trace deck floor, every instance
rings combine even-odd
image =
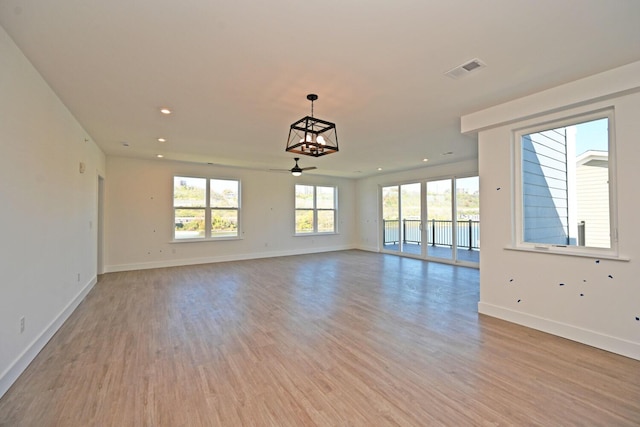
[[[452,260],[452,250],[450,247],[427,245],[427,257],[440,258],[448,260]],[[474,263],[479,263],[480,254],[480,250],[476,249],[459,248],[457,251],[457,260]],[[421,255],[423,246],[415,243],[405,243],[402,248],[402,252],[413,255]],[[385,244],[382,248],[386,251],[400,251],[400,246],[397,242],[393,244]]]

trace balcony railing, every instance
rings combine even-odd
[[[383,239],[384,245],[397,244],[401,241],[406,244],[421,244],[421,220],[403,220],[401,225],[399,220],[383,220]],[[452,231],[453,221],[445,220],[429,220],[426,225],[427,235],[427,244],[434,246],[445,246],[452,247]],[[457,220],[457,248],[479,249],[479,221],[467,220]]]

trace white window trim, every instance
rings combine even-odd
[[[205,207],[195,208],[186,207],[181,209],[205,209],[205,237],[176,239],[175,236],[175,211],[178,207],[172,206],[172,225],[171,232],[172,240],[168,243],[193,243],[202,242],[223,241],[242,240],[242,234],[241,227],[242,221],[241,208],[242,204],[241,200],[242,190],[241,180],[236,178],[211,177],[186,175],[172,175],[172,186],[176,177],[203,179],[206,181],[205,197]],[[220,208],[211,206],[210,193],[210,180],[215,180],[236,181],[238,184],[238,208]],[[215,209],[222,209],[237,210],[238,214],[238,232],[237,236],[211,236],[211,211]],[[172,205],[175,199],[174,189],[172,191]]]
[[[338,229],[338,187],[331,185],[296,184],[294,186],[294,222],[293,226],[294,232],[293,237],[320,236],[335,235],[339,234]],[[313,232],[300,233],[296,232],[296,217],[295,213],[299,210],[313,210],[314,215]],[[313,208],[298,208],[295,206],[296,188],[297,185],[313,187]],[[317,208],[317,187],[333,188],[334,208],[332,209]],[[318,232],[318,211],[334,211],[334,230],[326,232]]]
[[[553,254],[628,261],[628,258],[620,256],[618,245],[617,198],[617,179],[615,124],[615,112],[612,106],[604,108],[582,112],[575,112],[550,120],[539,119],[535,121],[530,121],[524,126],[512,129],[511,135],[512,159],[511,171],[512,175],[512,244],[504,249]],[[585,247],[581,246],[545,244],[525,242],[523,234],[524,224],[524,219],[522,189],[522,159],[521,136],[531,133],[554,128],[607,117],[609,121],[608,132],[609,141],[608,154],[610,237],[610,248]]]

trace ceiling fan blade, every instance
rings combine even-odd
[[[304,167],[306,168],[301,168],[302,171],[313,170],[318,168],[316,167]]]

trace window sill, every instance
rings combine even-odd
[[[626,262],[630,261],[629,257],[622,256],[603,252],[597,252],[589,253],[591,252],[573,250],[569,247],[556,246],[550,245],[543,245],[539,246],[507,246],[503,248],[506,250],[528,252],[546,254],[568,256],[581,257],[595,259],[602,259]]]
[[[208,238],[202,238],[184,239],[172,240],[168,242],[171,244],[178,243],[198,243],[209,242],[224,241],[228,241],[243,240],[243,238],[234,236],[235,237],[230,237]]]
[[[327,232],[323,233],[302,233],[294,234],[293,237],[306,237],[308,236],[313,237],[324,236],[333,235],[337,235],[340,233],[334,232]]]

